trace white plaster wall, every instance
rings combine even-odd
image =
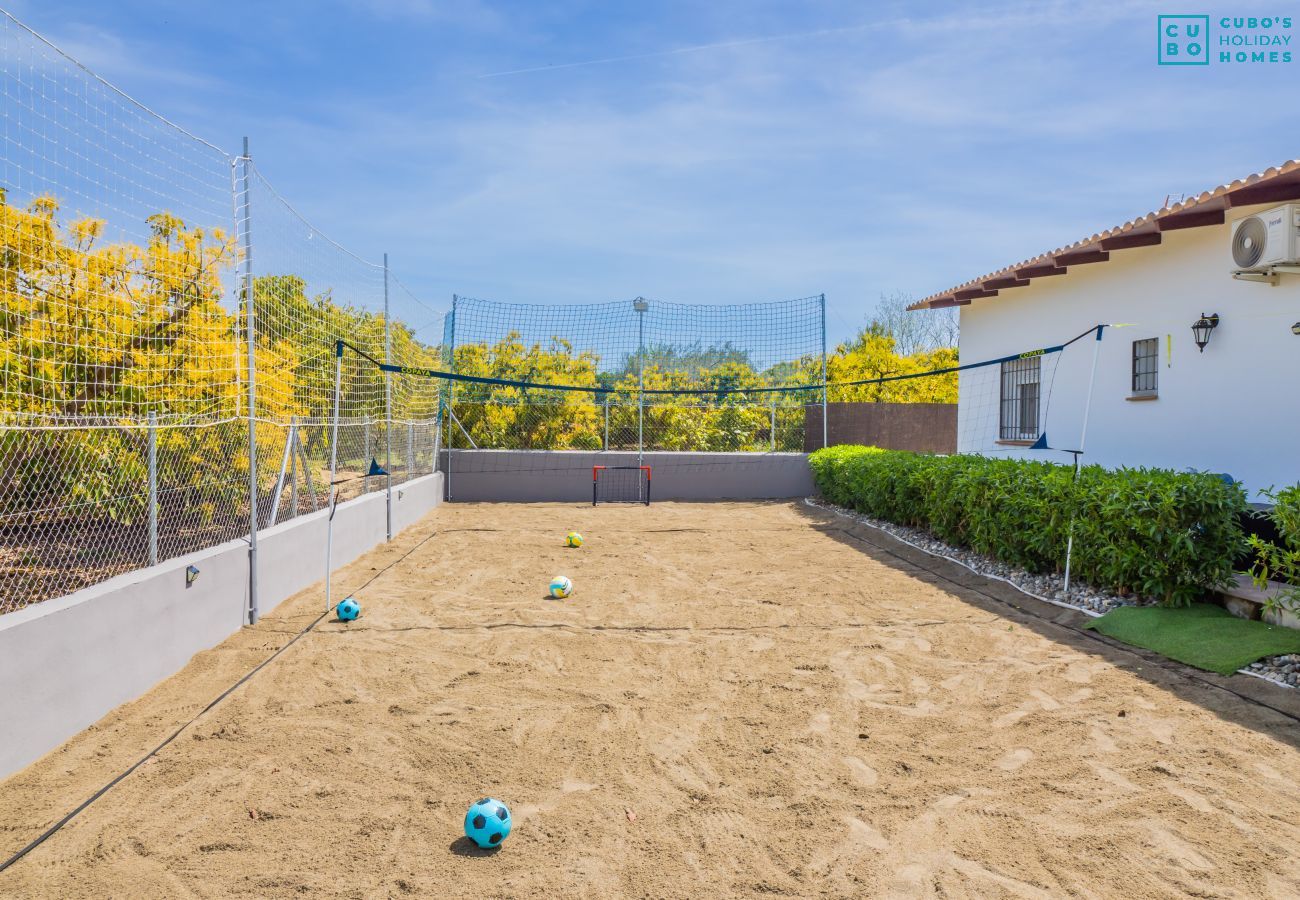
[[[1067,275],[1043,278],[961,308],[961,361],[967,363],[1060,343],[1094,325],[1128,323],[1128,327],[1106,329],[1101,346],[1084,459],[1108,467],[1140,466],[1203,470],[1233,475],[1258,499],[1261,489],[1300,482],[1300,338],[1291,333],[1291,325],[1300,320],[1300,276],[1282,276],[1279,286],[1233,280],[1229,244],[1231,221],[1268,207],[1231,210],[1226,225],[1168,232],[1159,246],[1113,251],[1108,262],[1071,267]],[[1049,443],[1064,448],[1078,447],[1093,351],[1091,340],[1079,342],[1061,355],[1045,416]],[[959,448],[966,451],[988,448],[997,428],[997,381],[978,373],[962,374],[959,412]],[[1132,341],[1155,337],[1160,343],[1158,400],[1130,402]],[[1219,313],[1221,320],[1203,354],[1195,348],[1190,325],[1202,314]],[[1068,453],[1038,454],[1014,448],[999,448],[993,452],[1069,461]],[[1172,355],[1166,358],[1166,335],[1172,335]]]
[[[247,540],[236,540],[154,566],[129,572],[75,593],[0,616],[0,756],[0,779],[19,770],[185,666],[194,654],[221,642],[246,622],[249,577]],[[297,592],[323,579],[326,510],[259,531],[259,594],[263,615]],[[385,494],[378,491],[340,505],[335,513],[334,564],[341,567],[386,539]],[[441,502],[442,474],[433,474],[393,489],[395,532],[416,521]],[[185,569],[193,563],[201,572],[191,588],[185,587]]]

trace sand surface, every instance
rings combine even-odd
[[[846,537],[843,522],[796,504],[656,504],[648,508],[453,504],[342,572],[341,583],[360,590],[364,617],[353,625],[326,621],[44,845],[0,877],[0,895],[66,897],[620,897],[834,896],[1045,897],[1300,897],[1300,761],[1292,722],[1232,718],[1099,653],[1061,627],[1027,627],[1011,608],[977,598]],[[320,611],[322,592],[309,590],[0,787],[0,853],[12,852],[122,769],[303,627]],[[495,854],[475,850],[459,835],[466,805],[487,794],[512,806],[515,832]],[[543,598],[549,576],[565,573],[577,587],[567,602]],[[561,546],[569,528],[585,532],[583,550]]]

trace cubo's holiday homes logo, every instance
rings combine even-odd
[[[1209,66],[1212,61],[1222,64],[1275,64],[1292,62],[1292,18],[1288,16],[1223,16],[1212,19],[1207,15],[1159,15],[1158,20],[1158,64],[1164,66]]]
[[[1162,15],[1158,17],[1159,39],[1158,64],[1163,65],[1209,65],[1207,41],[1209,29],[1209,15]]]

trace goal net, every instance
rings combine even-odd
[[[603,503],[639,503],[649,506],[652,466],[612,466],[598,465],[593,467],[592,475],[593,485],[593,506]]]

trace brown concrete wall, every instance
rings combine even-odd
[[[957,405],[936,403],[829,403],[829,444],[861,444],[891,449],[941,453],[955,453],[957,448]],[[822,409],[820,405],[806,406],[805,452],[810,452],[822,446]]]

